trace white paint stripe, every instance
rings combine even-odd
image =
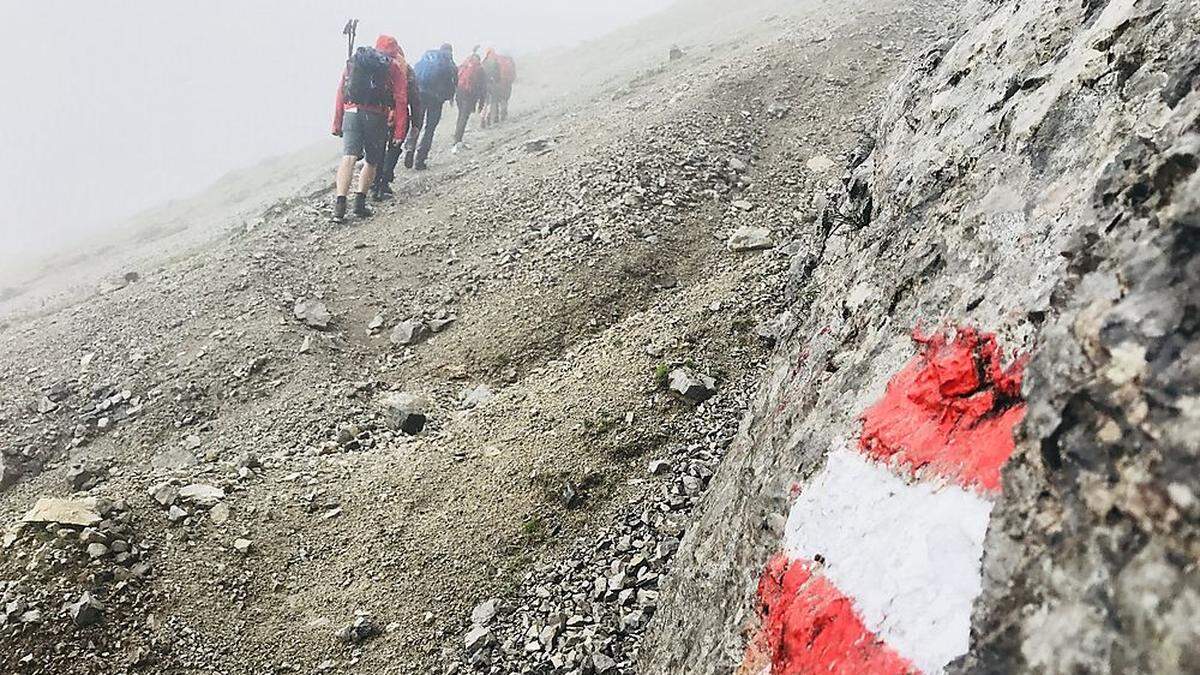
[[[844,447],[832,450],[823,469],[803,487],[790,512],[785,532],[785,552],[790,558],[813,560],[819,555],[826,563],[822,573],[844,594],[852,598],[865,626],[927,673],[941,672],[947,663],[968,650],[971,604],[981,589],[981,557],[992,503],[974,492],[928,481],[908,483],[886,467]]]

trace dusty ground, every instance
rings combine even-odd
[[[96,458],[110,471],[88,494],[123,501],[142,570],[104,556],[90,561],[72,536],[26,527],[0,551],[3,599],[41,608],[39,620],[0,625],[2,669],[29,673],[174,672],[435,672],[458,667],[471,608],[489,597],[517,606],[523,578],[575,551],[659,487],[646,465],[704,440],[709,417],[735,420],[770,348],[755,329],[779,312],[789,256],[807,246],[813,198],[848,165],[894,72],[943,30],[938,2],[744,3],[736,12],[720,14],[716,3],[695,2],[582,50],[529,64],[526,97],[508,126],[470,136],[471,152],[435,155],[435,170],[404,182],[399,199],[368,221],[335,228],[326,221],[325,171],[253,224],[195,251],[140,268],[138,281],[50,312],[9,315],[0,342],[0,438],[13,484],[0,497],[0,519],[15,524],[40,495],[68,496],[71,464]],[[148,491],[164,482],[221,486],[227,522],[195,504],[176,523]],[[378,400],[387,391],[419,393],[431,402],[429,428],[415,438],[387,430]],[[722,405],[692,405],[666,393],[660,375],[679,364],[716,377]],[[388,341],[394,323],[420,317],[456,319],[421,345],[400,347]],[[76,628],[62,606],[88,589],[106,606],[101,624]],[[732,254],[725,239],[742,224],[769,228],[774,249]],[[318,299],[333,313],[327,330],[310,329],[292,315],[298,299]],[[383,634],[354,645],[336,637],[359,611],[368,612]],[[620,672],[632,671],[636,651],[616,638],[604,643]],[[178,468],[154,467],[150,461],[185,447],[198,461]],[[461,397],[482,384],[496,397],[468,410]],[[539,656],[518,664],[496,653],[496,671],[532,668]],[[668,64],[667,48],[677,41],[688,55]]]

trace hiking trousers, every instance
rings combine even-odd
[[[408,152],[416,151],[415,160],[417,164],[424,164],[427,160],[433,144],[436,129],[440,123],[444,110],[444,102],[430,103],[424,107],[423,114],[424,119],[419,133],[411,133],[404,143]]]
[[[455,143],[462,142],[471,115],[479,104],[481,96],[460,91],[456,96],[456,104],[458,108],[458,119],[454,139]]]

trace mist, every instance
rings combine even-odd
[[[82,3],[61,0],[10,5],[0,29],[0,68],[10,104],[0,110],[4,149],[0,156],[0,268],[104,233],[135,213],[173,198],[197,193],[226,172],[327,139],[332,150],[337,143],[329,134],[335,88],[347,47],[340,31],[347,17],[359,17],[359,44],[371,43],[380,32],[395,35],[411,60],[446,41],[454,45],[458,61],[477,43],[493,44],[518,56],[547,48],[576,44],[669,5],[672,0],[610,0],[604,3],[582,3],[571,0],[474,0],[434,3],[284,1],[179,3],[137,0],[109,3]]]

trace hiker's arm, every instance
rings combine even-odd
[[[391,66],[393,101],[393,110],[395,114],[395,127],[393,133],[393,140],[402,141],[407,134],[408,124],[408,79],[404,68],[393,62]]]
[[[449,86],[451,106],[453,104],[458,92],[458,69],[454,67],[448,69],[446,75]]]
[[[337,89],[335,111],[332,130],[333,135],[338,136],[342,136],[342,129],[344,114],[344,90],[346,75],[344,70]]]
[[[410,81],[410,87],[408,92],[409,104],[408,108],[412,126],[415,129],[420,129],[423,122],[422,107],[422,103],[418,86],[416,84],[414,77]]]

